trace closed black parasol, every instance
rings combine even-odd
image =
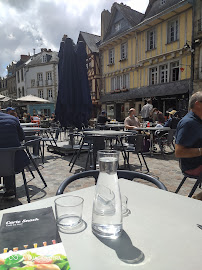
[[[58,95],[55,114],[56,114],[56,120],[60,120],[59,121],[62,127],[75,127],[80,128],[84,125],[86,125],[91,115],[91,109],[92,105],[88,80],[86,64],[86,57],[87,57],[84,44],[78,44],[76,48],[73,42],[70,38],[66,38],[64,42],[61,42],[59,54],[58,75],[59,73],[59,84]]]

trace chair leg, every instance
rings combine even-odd
[[[33,178],[35,178],[35,177],[29,165],[27,166]]]
[[[202,175],[200,176],[199,176],[192,189],[188,196],[188,197],[192,197],[192,196],[197,188],[199,185],[200,187],[200,185],[202,181]]]
[[[145,159],[143,155],[143,153],[141,153],[141,155],[145,164],[147,171],[148,173],[149,171],[149,169]]]
[[[137,155],[141,166],[142,168],[142,163],[138,152]]]
[[[24,171],[23,169],[22,174],[24,183],[25,189],[26,194],[28,203],[30,203],[29,191],[28,188],[25,175]]]
[[[187,178],[185,175],[184,177],[176,190],[175,193],[178,193],[184,183]]]
[[[69,167],[73,161],[74,158],[77,152],[77,150],[75,150],[73,154],[69,163]]]
[[[87,167],[90,154],[90,148],[89,148],[86,161],[85,170],[86,171],[87,171]]]
[[[27,149],[27,153],[31,161],[39,175],[41,179],[45,186],[46,188],[47,186],[47,185],[43,177],[36,164],[29,151]]]

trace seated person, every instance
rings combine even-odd
[[[0,112],[0,131],[1,129],[0,136],[0,148],[2,148],[17,147],[21,145],[20,142],[24,140],[24,133],[18,119],[15,117],[11,115]],[[15,171],[16,173],[21,172],[23,168],[29,165],[29,160],[26,153],[22,150],[16,152],[15,157]],[[4,177],[4,182],[6,191],[3,196],[6,197],[11,197],[15,195],[14,189],[15,189],[14,183],[15,179],[15,176],[7,176],[9,177]]]
[[[17,118],[18,118],[17,114],[15,110],[15,108],[9,107],[6,108],[6,113],[16,117]]]
[[[193,176],[202,176],[202,92],[201,91],[194,93],[191,97],[189,101],[189,105],[190,111],[186,116],[182,118],[178,124],[176,132],[175,153],[176,157],[180,159],[181,171]]]
[[[180,120],[179,113],[175,110],[173,110],[169,112],[169,119],[165,122],[164,127],[170,127],[172,129],[176,129],[178,124]]]
[[[133,108],[132,107],[129,111],[129,116],[125,119],[124,124],[126,129],[128,130],[132,130],[136,128],[140,127],[140,123],[138,118],[136,116],[135,118],[136,112],[137,111]]]
[[[152,120],[152,122],[156,122],[157,121],[163,124],[164,124],[165,120],[165,119],[162,112],[160,111],[156,108],[154,108],[151,112],[150,116]]]
[[[105,125],[107,121],[108,122],[111,121],[109,120],[111,119],[107,118],[106,113],[104,110],[100,113],[102,114],[98,116],[97,124],[98,123],[99,124]]]

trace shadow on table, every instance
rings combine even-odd
[[[104,244],[115,251],[119,259],[124,262],[130,264],[138,264],[142,262],[145,258],[144,253],[139,249],[134,246],[133,245],[129,236],[124,230],[122,234],[118,239],[112,240],[101,238],[97,236],[96,237]]]

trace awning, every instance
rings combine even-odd
[[[126,92],[114,93],[110,93],[105,95],[101,97],[100,101],[103,103],[105,102],[109,102],[120,101],[120,100],[124,101],[137,98],[142,98],[160,96],[167,96],[180,94],[184,94],[189,92],[190,84],[190,80],[182,80],[180,81],[162,84],[155,85],[144,87],[132,89]]]
[[[10,98],[5,96],[5,97],[1,99],[0,97],[0,102],[6,102],[12,99]]]
[[[5,96],[0,94],[0,99],[1,101],[4,97],[5,99]]]
[[[28,96],[19,97],[21,98],[16,99],[16,101],[25,102],[29,102],[44,103],[50,103],[50,101],[42,98],[40,98],[36,96],[30,95],[26,95]]]

